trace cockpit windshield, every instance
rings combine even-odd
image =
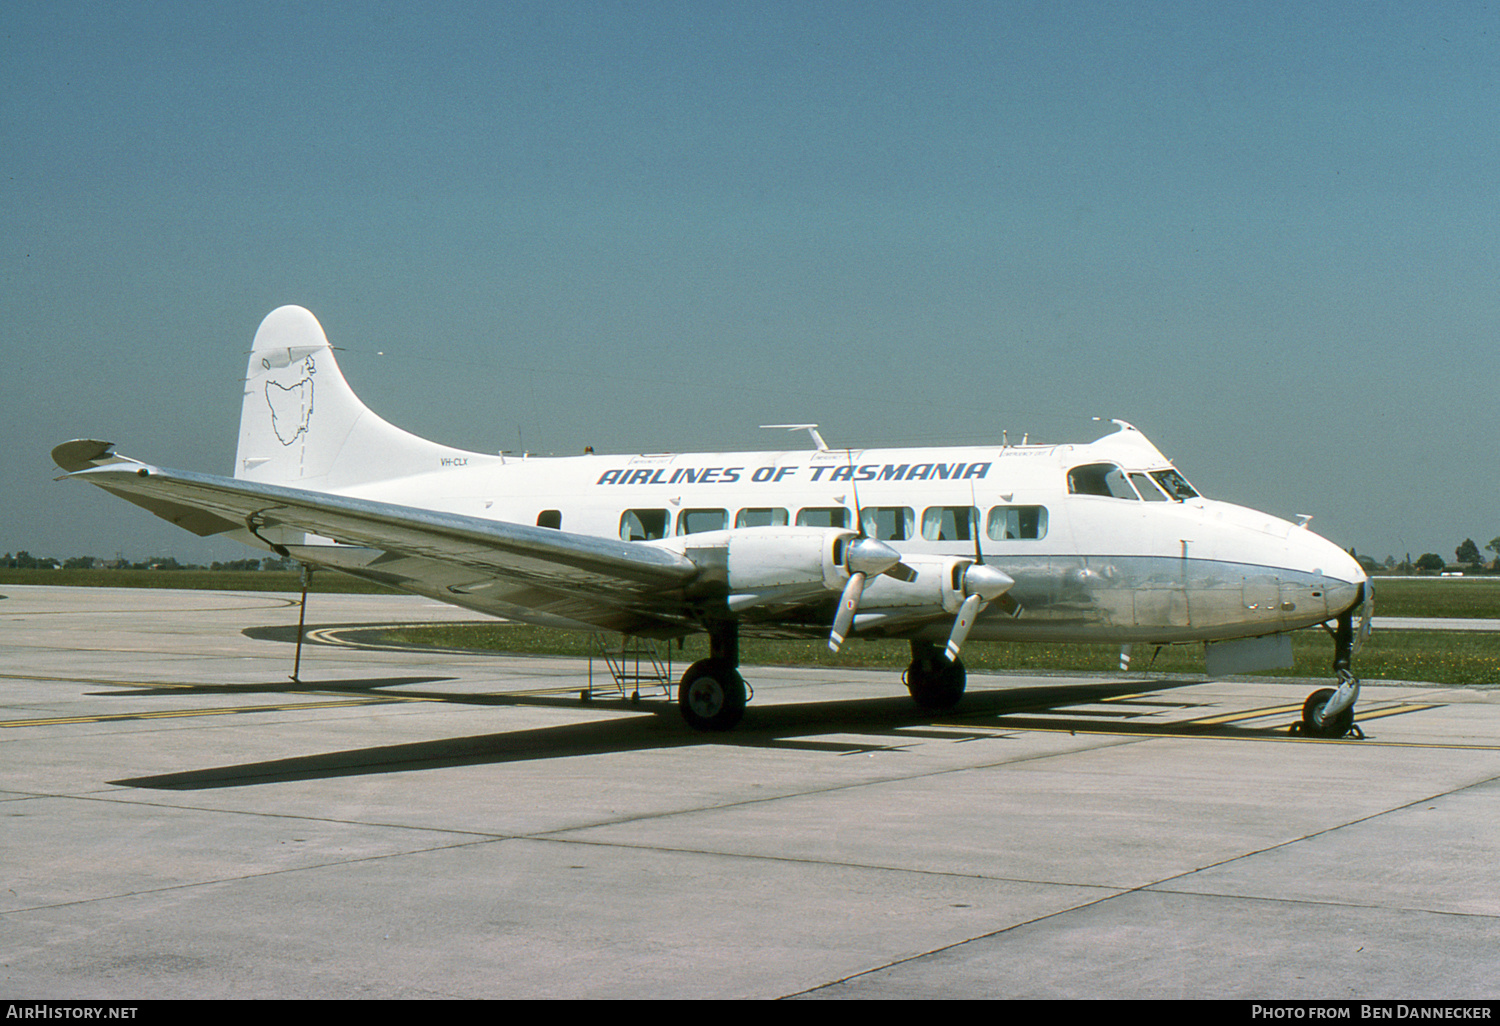
[[[1069,493],[1132,500],[1143,499],[1147,501],[1160,502],[1170,499],[1179,502],[1199,495],[1175,469],[1169,469],[1150,472],[1126,471],[1112,463],[1098,463],[1073,467],[1068,474]]]
[[[1180,501],[1198,497],[1198,493],[1189,484],[1176,470],[1168,470],[1152,472],[1151,476],[1173,500]]]

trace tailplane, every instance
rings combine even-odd
[[[252,346],[245,385],[234,476],[241,479],[321,490],[329,490],[442,469],[456,459],[467,461],[486,457],[425,440],[391,425],[368,409],[344,379],[320,324],[310,312],[298,306],[284,306],[271,312],[259,327]]]

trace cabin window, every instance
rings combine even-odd
[[[667,509],[634,509],[626,510],[620,517],[620,536],[622,540],[635,541],[658,539],[666,536],[669,519]]]
[[[1166,470],[1151,473],[1153,478],[1173,500],[1179,501],[1195,498],[1199,495],[1176,470]]]
[[[1162,502],[1167,501],[1167,496],[1158,488],[1149,475],[1139,472],[1132,472],[1128,476],[1142,499],[1149,502]]]
[[[560,529],[562,516],[560,510],[543,510],[538,515],[536,521],[537,526],[552,529]]]
[[[863,507],[860,512],[863,530],[866,535],[881,540],[903,541],[915,537],[916,524],[914,510],[906,507]]]
[[[735,528],[787,526],[789,522],[789,511],[784,508],[746,508],[738,511],[735,521]]]
[[[850,514],[848,509],[842,506],[805,508],[798,511],[796,522],[797,526],[824,528],[848,528],[850,524]]]
[[[1046,536],[1048,515],[1045,506],[997,506],[990,510],[987,523],[987,537],[992,540],[1040,539]]]
[[[974,539],[978,516],[978,510],[972,507],[945,507],[928,507],[924,512],[922,520],[922,538],[932,541],[970,541]]]
[[[1102,463],[1079,466],[1070,470],[1068,475],[1069,491],[1074,494],[1100,496],[1134,500],[1139,498],[1121,469],[1113,464]]]
[[[688,509],[678,514],[676,534],[681,535],[694,534],[709,531],[724,530],[727,524],[728,514],[726,510],[718,509]]]

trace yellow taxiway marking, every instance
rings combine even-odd
[[[1291,713],[1301,715],[1302,705],[1292,705],[1269,707],[1219,715],[1194,718],[1180,722],[1196,725],[1215,725],[1240,722],[1256,719],[1281,716]],[[1356,718],[1357,722],[1424,710],[1437,707],[1432,703],[1408,703],[1390,707],[1370,709],[1361,707]]]
[[[253,706],[222,707],[190,710],[170,710],[127,713],[87,715],[0,721],[0,728],[10,728],[55,725],[224,715],[281,711],[295,711],[396,703],[402,702],[441,701],[433,698],[387,696],[383,697],[306,703],[291,702]]]
[[[0,673],[0,679],[6,679],[45,682],[59,682],[106,686],[138,687],[145,688],[190,688],[202,686],[194,684],[145,681],[126,681],[92,677],[50,676],[34,674],[16,674]]]
[[[973,730],[992,730],[998,734],[1030,731],[1095,736],[1157,736],[1212,740],[1232,740],[1329,743],[1421,748],[1490,751],[1500,750],[1500,744],[1459,744],[1455,743],[1383,741],[1370,739],[1318,738],[1303,734],[1271,733],[1237,736],[1206,734],[1178,733],[1177,729],[1219,725],[1292,713],[1301,714],[1301,704],[1262,708],[1215,716],[1166,721],[1150,721],[1110,728],[1098,727],[1067,727],[1034,725],[1026,721],[1026,715],[1045,716],[1053,720],[1070,715],[1065,707],[1060,709],[998,716],[999,724],[993,727],[980,723],[933,723],[932,727]],[[1359,710],[1355,723],[1441,707],[1439,703],[1403,703],[1387,707]]]

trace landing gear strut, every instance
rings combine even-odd
[[[1364,735],[1354,723],[1354,705],[1359,693],[1359,680],[1352,674],[1351,667],[1354,646],[1353,607],[1338,616],[1337,628],[1333,633],[1335,647],[1334,668],[1339,687],[1319,689],[1309,696],[1303,706],[1302,720],[1292,730],[1311,736],[1335,739],[1351,734],[1362,740]]]
[[[710,656],[691,665],[681,679],[678,696],[679,709],[685,721],[694,728],[705,731],[727,731],[737,725],[743,716],[748,691],[746,683],[738,671],[738,625],[733,621],[711,625],[710,630]]]
[[[963,696],[966,684],[966,672],[961,661],[947,659],[942,649],[930,642],[911,641],[912,661],[905,672],[905,682],[913,699],[924,709],[943,710],[953,708]]]

